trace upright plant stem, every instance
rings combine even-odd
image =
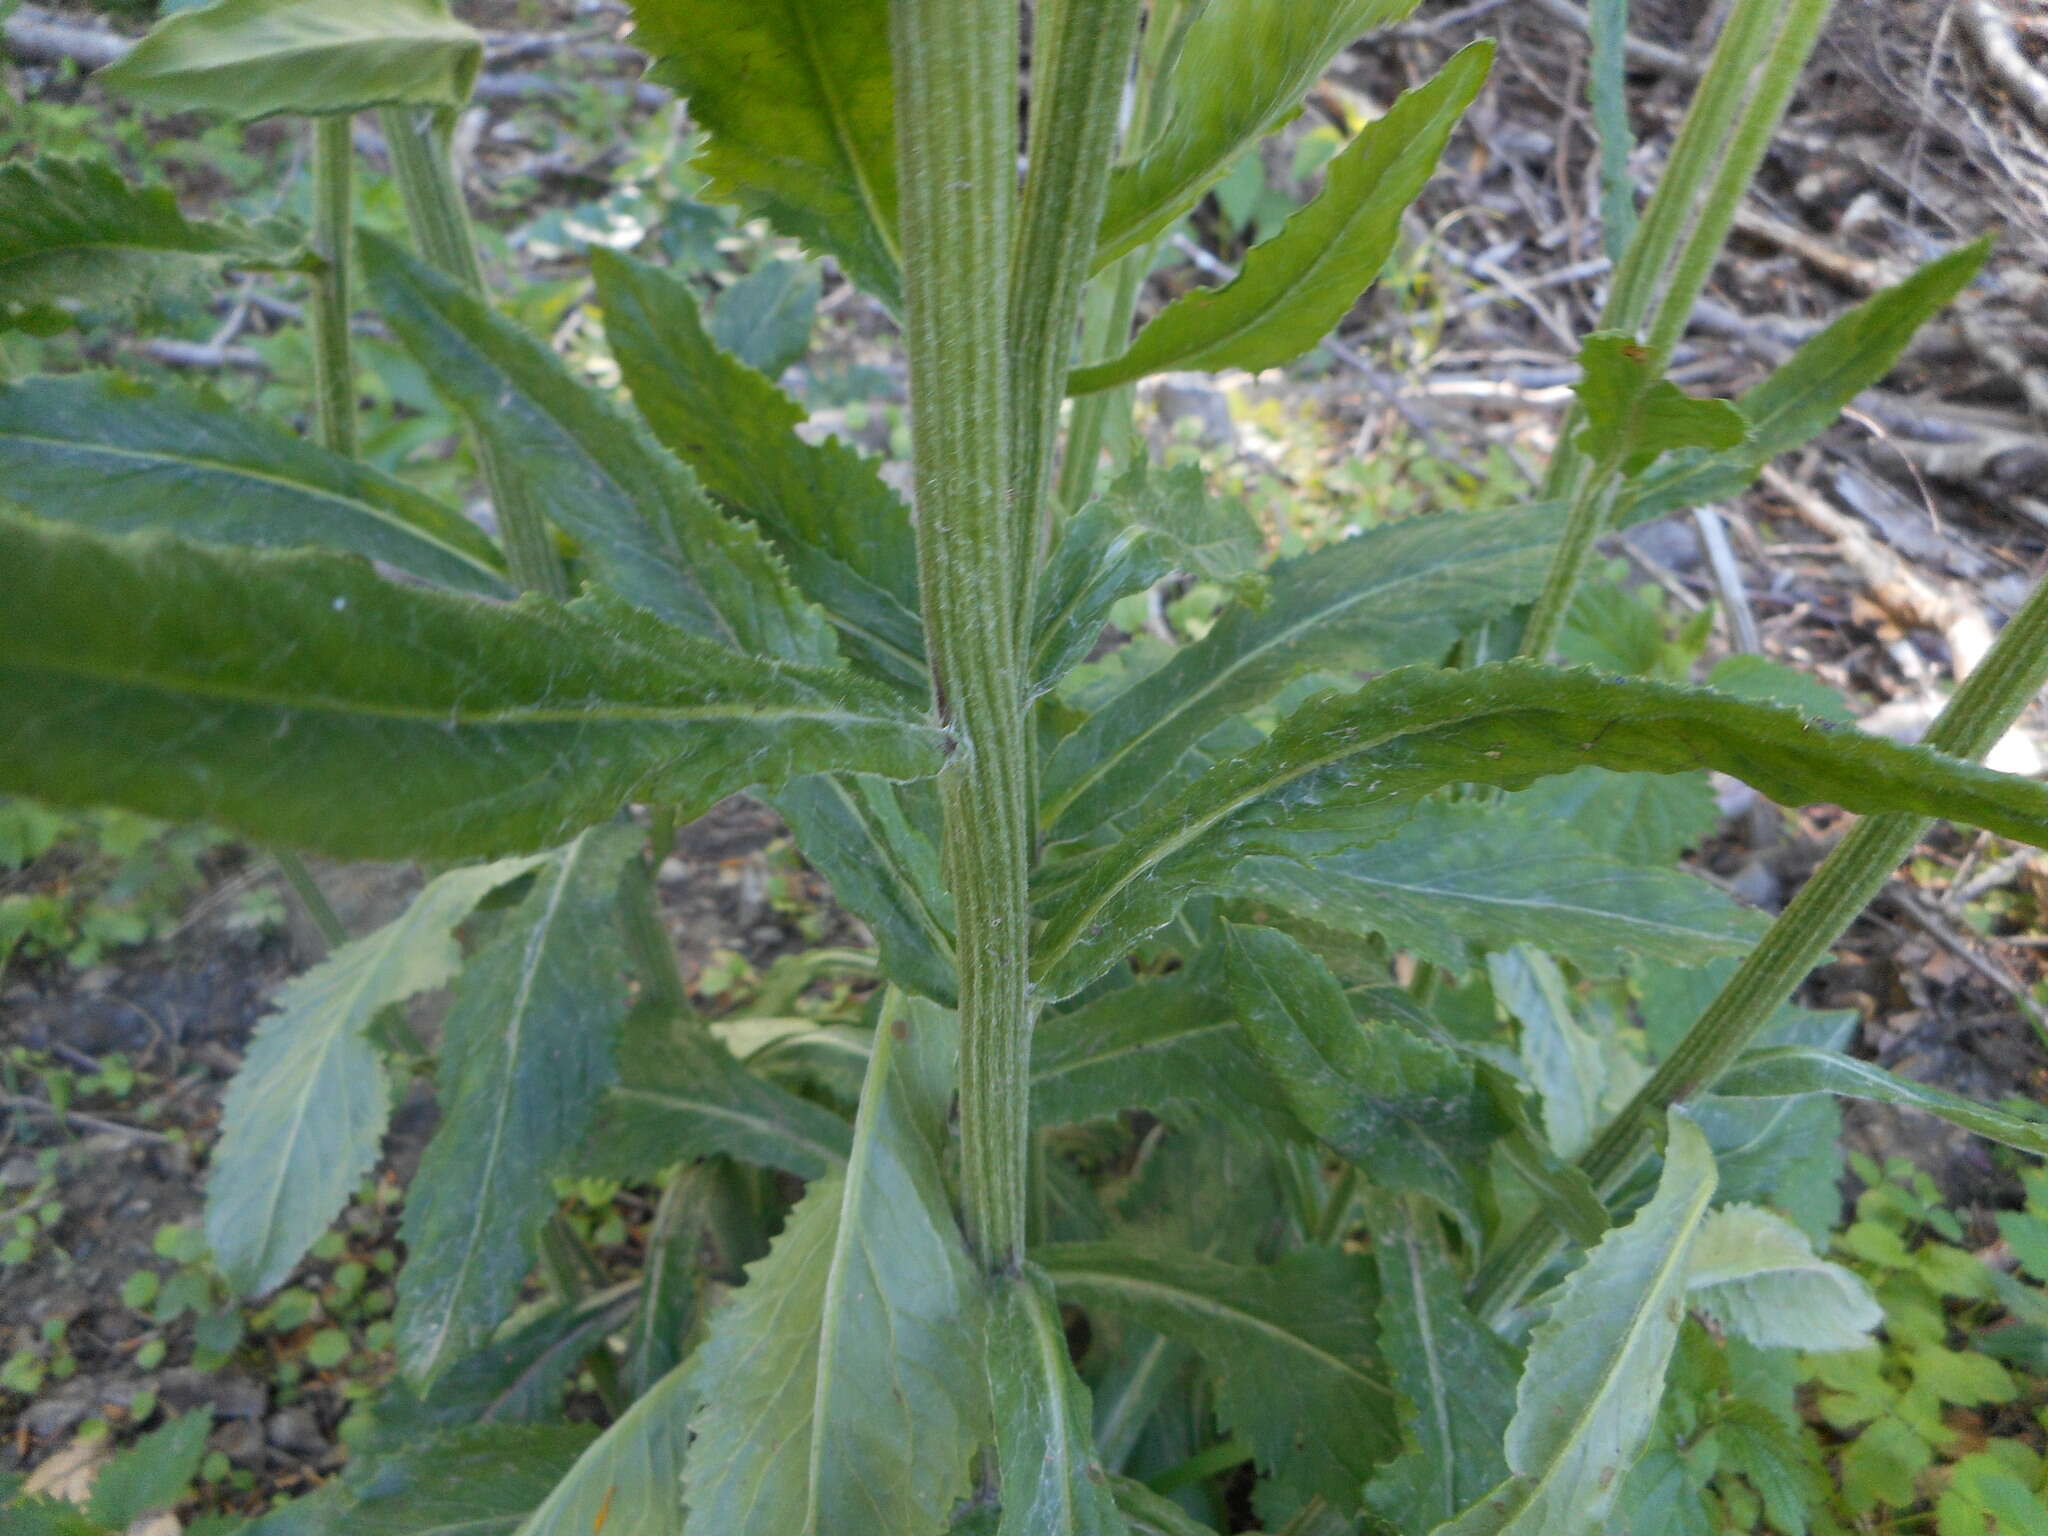
[[[1662,373],[1688,321],[1831,8],[1833,0],[1737,0],[1666,167],[1614,277],[1601,328],[1647,335],[1652,378]],[[1606,530],[1621,492],[1618,464],[1590,464],[1576,447],[1579,413],[1567,412],[1542,494],[1570,501],[1565,533],[1525,630],[1521,654],[1542,660],[1552,651],[1598,537]]]
[[[1137,65],[1127,130],[1120,159],[1128,163],[1140,156],[1158,132],[1166,98],[1161,85],[1201,7],[1183,0],[1153,0]],[[1092,494],[1102,450],[1112,435],[1120,447],[1128,439],[1135,400],[1134,384],[1081,397],[1074,402],[1058,487],[1058,504],[1069,511],[1078,510]],[[1096,282],[1086,301],[1080,361],[1093,364],[1117,356],[1128,343],[1140,293],[1152,262],[1153,245],[1149,243],[1120,257]]]
[[[1700,1019],[1580,1159],[1580,1166],[1603,1197],[1612,1194],[1640,1164],[1668,1107],[1706,1091],[1752,1042],[1758,1031],[1880,890],[1931,824],[1926,819],[1897,813],[1869,816],[1854,827],[1792,900]],[[1925,739],[1928,746],[1968,760],[1982,758],[2048,681],[2048,580],[2038,584],[1978,667],[1962,684]],[[1510,1309],[1556,1254],[1562,1238],[1541,1215],[1500,1245],[1475,1282],[1475,1303],[1496,1316]]]
[[[334,115],[311,118],[313,211],[310,246],[323,265],[312,281],[310,333],[314,364],[316,428],[319,441],[332,452],[353,458],[357,449],[353,361],[349,327],[353,214],[353,153],[350,116]],[[279,869],[330,950],[347,941],[346,929],[299,854],[281,848],[272,854]]]
[[[938,709],[956,742],[954,760],[940,778],[945,870],[956,901],[961,1032],[960,1111],[966,1220],[977,1257],[990,1273],[1013,1273],[1023,1260],[1028,1162],[1028,755],[1019,636],[1023,573],[1010,437],[1012,414],[1007,315],[1015,184],[1018,9],[1014,0],[891,0],[891,24],[921,593]]]
[[[483,278],[474,235],[449,156],[449,113],[392,107],[379,112],[393,170],[417,244],[425,259],[481,295]],[[517,478],[506,469],[489,443],[478,435],[474,445],[503,535],[510,574],[520,588],[558,599],[567,597],[567,580],[545,520]]]
[[[340,947],[348,938],[346,928],[300,856],[291,850],[273,850],[273,859],[330,950]]]
[[[312,118],[312,250],[323,264],[312,283],[311,318],[317,421],[321,443],[337,454],[354,458],[357,444],[353,362],[350,329],[353,180],[352,117],[344,114]]]
[[[1021,516],[1017,520],[1025,578],[1021,622],[1028,622],[1041,535],[1051,527],[1045,506],[1051,490],[1053,451],[1073,339],[1107,194],[1118,112],[1138,33],[1142,0],[1043,0],[1036,14],[1029,151],[1012,272],[1009,332],[1013,372],[1014,472]]]

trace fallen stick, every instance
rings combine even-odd
[[[2008,20],[1994,0],[1959,0],[1953,13],[1992,75],[2010,92],[2016,102],[2042,129],[2048,129],[2048,75],[2036,68],[2022,50]]]

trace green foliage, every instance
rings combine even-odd
[[[1581,405],[1541,500],[1500,509],[1501,463],[1442,480],[1438,505],[1395,504],[1363,464],[1355,536],[1331,541],[1179,467],[1130,466],[1092,503],[1041,505],[1083,286],[1255,157],[1343,47],[1410,1],[1152,0],[1047,0],[1035,8],[1029,135],[1019,133],[1013,0],[638,0],[636,35],[702,131],[699,183],[648,137],[615,193],[520,238],[563,261],[639,222],[671,267],[591,252],[602,330],[556,346],[579,277],[498,302],[479,282],[442,132],[475,76],[481,45],[434,0],[225,0],[166,19],[108,79],[149,104],[247,116],[409,105],[383,119],[404,195],[372,177],[363,239],[322,239],[324,284],[362,264],[383,390],[423,414],[370,452],[389,466],[461,422],[473,442],[422,490],[207,395],[109,376],[28,379],[1,389],[0,790],[181,818],[342,855],[457,860],[407,912],[282,988],[228,1099],[202,1240],[181,1230],[121,1293],[159,1331],[191,1314],[204,1359],[288,1339],[295,1374],[395,1345],[395,1380],[363,1418],[348,1471],[256,1532],[1190,1536],[1259,1521],[1276,1534],[1806,1530],[1910,1508],[1957,1532],[2025,1520],[2042,1467],[2015,1435],[1964,1446],[1949,1410],[2020,1401],[2048,1349],[2048,1311],[2029,1280],[1981,1271],[1887,1181],[1829,1257],[1839,1092],[1913,1105],[2026,1149],[2048,1150],[2038,1115],[1971,1104],[1841,1056],[1842,1021],[1744,993],[1752,957],[1793,943],[1673,864],[1715,827],[1709,768],[1777,797],[2048,840],[2048,789],[1858,733],[1814,690],[1741,663],[1693,686],[1707,632],[1612,584],[1577,590],[1595,535],[1617,513],[1729,494],[1875,380],[1982,257],[1957,251],[1847,316],[1739,403],[1690,399],[1669,383],[1644,280],[1683,311],[1741,180],[1723,153],[1689,155],[1628,236],[1618,11],[1602,5],[1596,87],[1620,314],[1585,343]],[[1075,427],[1088,470],[1108,390],[1157,367],[1262,367],[1303,356],[1373,281],[1491,59],[1481,44],[1332,152],[1323,191],[1217,290],[1173,303],[1122,353],[1134,267],[1101,278]],[[743,790],[769,795],[880,957],[717,958],[696,989],[734,1011],[696,1018],[650,902],[645,836]],[[0,314],[87,313],[119,285],[271,259],[270,230],[185,214],[97,164],[1,171]],[[801,242],[904,319],[915,508],[784,388],[817,312],[822,269],[769,256],[704,307],[723,237],[759,256]],[[440,1119],[406,1198],[403,1269],[328,1234],[385,1130],[394,1056],[433,1078]],[[1695,122],[1766,133],[1814,7],[1741,0]],[[143,1441],[95,1511],[16,1506],[60,1531],[141,1512],[181,1492],[206,1421],[187,1418]],[[1976,725],[2037,692],[2048,658],[2031,600],[1967,686]],[[446,986],[438,1049],[394,1045],[388,1010]],[[1603,670],[1478,660],[1533,598],[1526,647]],[[2003,1223],[2016,1262],[2048,1268],[2048,1220],[2029,1210]],[[7,1363],[10,1391],[69,1369],[59,1336]],[[37,1184],[6,1260],[39,1254],[52,1193]],[[0,818],[12,865],[49,852],[48,822]],[[455,511],[480,466],[503,538]],[[360,395],[315,334],[322,402]],[[1107,151],[1133,68],[1150,109]],[[1665,203],[1706,191],[1696,230],[1677,239]],[[1812,945],[1850,910],[1787,918]],[[810,981],[843,969],[861,979],[807,1006]],[[422,263],[390,239],[403,203]]]
[[[1221,289],[1184,297],[1152,322],[1120,358],[1079,370],[1069,380],[1070,393],[1085,394],[1175,368],[1258,370],[1287,362],[1307,351],[1336,324],[1377,277],[1395,243],[1402,214],[1428,181],[1450,133],[1482,85],[1492,60],[1492,45],[1482,41],[1457,54],[1431,82],[1404,95],[1331,163],[1325,188],[1279,235],[1250,252],[1238,277]]]
[[[110,88],[162,111],[213,111],[247,120],[283,113],[344,112],[391,104],[454,107],[466,101],[482,61],[482,38],[451,16],[442,0],[364,0],[339,8],[314,0],[218,0],[210,5],[169,16],[126,56],[97,77]]]
[[[205,827],[174,827],[122,810],[61,811],[28,799],[0,798],[0,972],[14,959],[56,959],[82,970],[119,950],[163,937],[174,930],[192,895],[205,883],[204,861],[222,839]]]
[[[896,224],[896,154],[887,7],[883,0],[777,0],[739,16],[709,0],[635,0],[636,42],[654,58],[652,77],[676,90],[711,136],[702,164],[711,178],[709,193],[835,257],[861,286],[895,309],[902,302]]]
[[[254,228],[237,220],[202,221],[186,218],[168,187],[131,185],[108,165],[93,161],[45,158],[0,166],[0,329],[43,330],[70,324],[68,306],[114,303],[132,305],[150,291],[220,264],[275,265],[292,259],[294,241],[279,227]]]
[[[244,1293],[265,1293],[284,1281],[310,1244],[328,1227],[375,1158],[390,1109],[388,1079],[368,1031],[381,1011],[446,983],[463,969],[453,931],[491,891],[533,870],[543,859],[530,856],[455,870],[431,883],[399,918],[336,952],[286,985],[275,998],[276,1012],[260,1025],[224,1105],[222,1131],[213,1154],[207,1215],[209,1244],[229,1282]]]

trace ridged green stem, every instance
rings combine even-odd
[[[322,937],[330,951],[347,942],[348,936],[344,925],[300,856],[292,850],[273,850],[273,859],[309,917]]]
[[[1093,493],[1099,462],[1112,421],[1118,423],[1119,436],[1127,435],[1135,403],[1135,385],[1127,384],[1079,397],[1073,404],[1059,482],[1059,503],[1068,512],[1078,511]],[[1128,342],[1139,296],[1154,255],[1149,244],[1120,258],[1089,297],[1080,357],[1088,364],[1120,356]]]
[[[1661,375],[1681,337],[1831,8],[1832,0],[1739,0],[1723,31],[1657,187],[1615,274],[1600,328],[1647,335],[1653,378]],[[1576,447],[1580,415],[1576,407],[1566,414],[1542,490],[1543,497],[1570,501],[1565,533],[1525,630],[1521,655],[1542,659],[1550,655],[1599,536],[1608,526],[1620,490],[1618,464],[1590,464]]]
[[[390,107],[379,114],[395,177],[419,251],[431,263],[481,295],[484,291],[483,276],[471,223],[448,155],[452,115],[445,111]],[[544,516],[485,439],[476,435],[473,443],[499,523],[511,576],[520,588],[558,599],[568,596],[566,576]]]
[[[1022,620],[1028,620],[1041,534],[1051,527],[1046,513],[1061,401],[1088,272],[1106,200],[1121,102],[1137,39],[1142,0],[1043,0],[1036,13],[1027,175],[1021,199],[1011,284],[1009,326],[1013,380],[1012,402],[1015,477],[1024,579]]]
[[[1120,158],[1126,164],[1138,158],[1158,132],[1166,98],[1159,86],[1169,72],[1201,7],[1186,0],[1154,0],[1137,62],[1128,127]],[[1114,434],[1119,446],[1128,439],[1135,402],[1134,384],[1083,396],[1073,403],[1058,484],[1058,505],[1070,512],[1078,510],[1092,494],[1105,442]],[[1122,256],[1088,288],[1079,361],[1090,365],[1117,356],[1127,347],[1139,297],[1154,256],[1151,242]]]
[[[314,367],[316,418],[320,443],[337,454],[354,458],[357,444],[353,358],[350,330],[353,181],[352,117],[344,114],[312,118],[309,126],[312,143],[312,219],[309,243],[322,265],[312,280],[310,326]]]
[[[1019,619],[1024,580],[1010,436],[1013,422],[1008,327],[1011,244],[1016,202],[1018,9],[1013,0],[891,0],[891,33],[921,597],[937,707],[955,742],[954,760],[940,776],[945,873],[956,902],[961,1042],[959,1098],[963,1192],[970,1242],[988,1272],[1019,1273],[1025,1239],[1030,1011],[1026,982],[1028,952],[1029,740],[1025,727]]]
[[[1580,1159],[1580,1166],[1604,1198],[1612,1194],[1639,1166],[1668,1107],[1706,1091],[1749,1046],[1759,1030],[1882,888],[1930,825],[1926,819],[1895,813],[1866,817],[1850,831],[1783,911],[1700,1019]],[[1931,728],[1925,745],[1973,761],[1985,755],[2048,681],[2048,581],[2034,590]],[[1499,1246],[1475,1282],[1475,1304],[1496,1318],[1512,1308],[1556,1254],[1563,1239],[1540,1215]]]

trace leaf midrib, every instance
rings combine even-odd
[[[418,1352],[423,1361],[437,1361],[454,1325],[454,1299],[462,1290],[461,1277],[469,1273],[482,1238],[490,1202],[482,1193],[495,1179],[501,1153],[533,989],[567,889],[592,833],[585,832],[565,851],[556,868],[552,889],[523,947],[518,984],[507,1010],[503,1056],[506,1067],[494,1111],[485,1156],[479,1159],[479,1195],[471,1204],[472,1219],[454,1270],[456,1283],[445,1289],[441,1315],[430,1344]]]
[[[771,1119],[708,1100],[691,1099],[678,1094],[650,1089],[615,1085],[609,1091],[618,1098],[648,1103],[685,1114],[699,1114],[732,1122],[813,1152],[832,1170],[842,1169],[848,1163],[846,1154],[801,1134]]]
[[[505,572],[389,508],[300,480],[229,461],[52,436],[19,429],[0,430],[0,442],[18,442],[78,455],[111,457],[182,468],[195,472],[243,479],[275,487],[291,495],[337,506],[358,517],[418,540],[503,584]]]
[[[1248,1328],[1282,1342],[1291,1352],[1303,1355],[1373,1391],[1390,1396],[1392,1390],[1355,1364],[1270,1321],[1202,1294],[1116,1272],[1057,1266],[1048,1266],[1056,1284],[1064,1281],[1096,1285],[1108,1291],[1145,1295],[1173,1309],[1201,1314],[1228,1327]]]
[[[1181,698],[1182,702],[1114,750],[1099,757],[1094,767],[1058,800],[1040,809],[1040,827],[1049,831],[1078,799],[1165,727],[1184,716],[1268,653],[1293,644],[1304,632],[1331,624],[1348,610],[1369,601],[1383,600],[1407,586],[1436,576],[1451,566],[1467,563],[1457,551],[1423,569],[1411,571],[1384,585],[1348,586],[1334,602],[1301,611],[1296,621],[1253,649],[1241,652],[1233,663]],[[1496,549],[1487,558],[1494,561],[1516,551]],[[1177,655],[1193,655],[1198,647],[1189,647]],[[1073,836],[1089,829],[1077,827]],[[1279,593],[1269,600],[1278,603]]]
[[[898,717],[839,709],[787,706],[739,711],[731,706],[631,705],[613,701],[585,705],[529,706],[470,713],[380,702],[356,702],[324,695],[267,690],[175,675],[167,678],[118,667],[67,666],[36,660],[21,662],[0,659],[0,672],[39,673],[156,693],[179,699],[201,699],[273,709],[292,714],[323,714],[347,719],[431,723],[439,729],[567,725],[599,723],[682,725],[715,722],[807,721],[849,727],[886,725],[914,731],[927,728]]]

